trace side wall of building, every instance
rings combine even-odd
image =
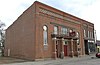
[[[32,6],[28,8],[24,13],[23,11],[23,14],[19,17],[18,18],[6,31],[6,38],[5,49],[5,53],[4,51],[5,56],[9,56],[14,57],[26,59],[34,60],[35,56],[35,32],[36,34],[35,29],[35,5],[32,5]]]

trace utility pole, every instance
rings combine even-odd
[[[94,30],[94,33],[95,43],[96,45],[97,37],[96,30]]]
[[[94,41],[95,47],[95,52],[97,52],[97,46],[96,41],[97,43],[97,37],[96,30],[94,30],[94,35],[95,43]]]

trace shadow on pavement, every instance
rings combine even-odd
[[[19,59],[15,58],[7,57],[0,57],[0,64],[4,64],[15,63],[27,62],[28,60]]]

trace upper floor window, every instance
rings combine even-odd
[[[84,37],[86,37],[86,30],[84,28]]]
[[[48,29],[46,25],[44,25],[43,28],[43,37],[44,45],[47,45],[48,39],[48,33],[47,35]]]
[[[90,32],[88,30],[88,39],[90,36]]]
[[[92,31],[88,31],[88,38],[93,38],[93,32]]]
[[[94,32],[92,32],[92,38],[94,38]]]
[[[94,37],[94,32],[92,30],[91,35],[92,40]]]
[[[63,34],[67,34],[67,28],[63,27],[61,29],[61,33]]]
[[[90,38],[92,38],[92,32],[90,30]]]
[[[79,32],[76,32],[76,37],[79,37]]]
[[[58,26],[54,26],[54,34],[58,34]]]

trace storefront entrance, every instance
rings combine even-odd
[[[64,41],[64,43],[62,43],[62,40],[57,40],[56,43],[56,55],[58,59],[59,57],[60,59],[61,55],[63,49],[64,55],[65,57],[68,56],[68,42]]]
[[[89,51],[88,48],[89,50],[88,40],[84,40],[85,52],[86,55],[89,55]]]
[[[58,39],[60,40],[56,40],[56,44],[55,48],[56,54],[56,58],[61,58],[62,56],[65,57],[69,56],[74,57],[72,56],[77,56],[77,44],[76,40],[65,40],[67,39],[62,40]],[[73,51],[73,52],[72,53],[72,51]]]

